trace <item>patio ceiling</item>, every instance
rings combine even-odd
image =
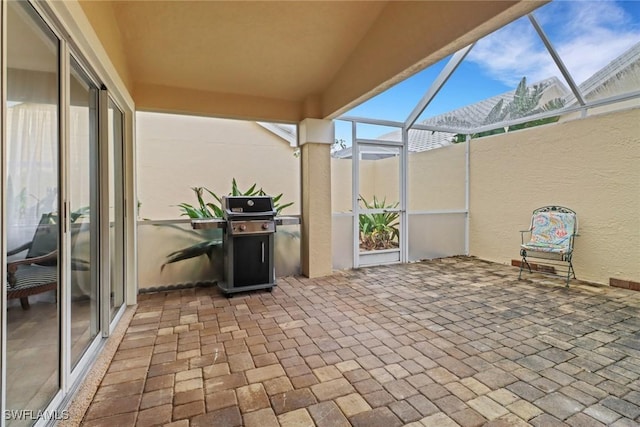
[[[506,1],[406,2],[253,2],[115,1],[111,2],[80,0],[81,6],[140,110],[196,114],[247,119],[296,122],[306,117],[332,118],[495,29],[540,6],[543,2]]]

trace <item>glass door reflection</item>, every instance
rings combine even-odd
[[[6,310],[6,411],[29,411],[36,413],[45,408],[60,388],[60,334],[58,257],[59,237],[58,217],[59,207],[59,78],[58,67],[60,56],[59,41],[28,2],[9,1],[7,5],[7,84],[6,129],[6,222],[7,264],[8,276]],[[6,424],[12,426],[33,424],[33,420],[8,417]]]
[[[110,320],[112,321],[118,310],[124,302],[124,262],[125,258],[124,243],[124,206],[123,199],[124,191],[123,130],[124,118],[123,114],[113,101],[109,98],[108,107],[108,147],[109,223],[110,295]]]
[[[98,333],[99,329],[98,278],[98,160],[98,89],[91,81],[76,61],[72,57],[71,64],[70,89],[69,146],[69,184],[71,248],[71,366],[74,367]]]

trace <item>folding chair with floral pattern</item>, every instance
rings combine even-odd
[[[566,267],[566,286],[569,286],[570,277],[576,278],[572,260],[574,245],[574,239],[577,235],[578,229],[577,215],[573,210],[560,206],[546,206],[533,210],[530,229],[521,231],[521,245],[520,254],[522,258],[520,265],[519,280],[525,265],[531,274],[531,268],[528,258],[544,259],[543,263],[551,264],[550,272],[555,273],[557,267],[562,266]],[[530,234],[530,240],[525,243],[525,237],[526,233]]]

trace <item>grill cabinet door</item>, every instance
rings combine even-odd
[[[271,270],[269,256],[269,235],[254,235],[250,236],[234,237],[233,253],[234,261],[233,272],[234,270],[234,287],[257,285],[270,283],[270,272]]]

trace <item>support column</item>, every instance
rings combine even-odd
[[[302,121],[299,127],[299,140],[301,148],[302,210],[302,273],[308,277],[318,277],[332,274],[332,226],[331,203],[331,165],[330,149],[335,140],[334,123],[330,120],[313,119],[309,118]]]

